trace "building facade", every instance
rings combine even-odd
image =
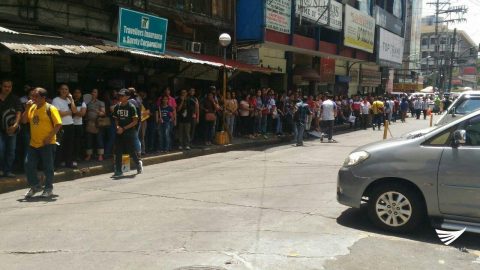
[[[444,24],[440,24],[438,28],[439,48],[438,54],[435,54],[435,45],[437,41],[437,37],[435,34],[435,16],[429,16],[422,19],[421,48],[422,59],[421,60],[422,70],[425,74],[425,81],[426,85],[434,85],[441,90],[447,91],[465,87],[470,87],[474,89],[477,87],[477,80],[476,65],[478,57],[478,46],[464,30],[456,30],[456,37],[454,40],[454,30],[448,27]],[[450,68],[452,73],[451,86],[450,83]],[[438,67],[435,65],[438,60]]]

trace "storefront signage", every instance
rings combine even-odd
[[[296,3],[296,15],[301,17],[309,21],[319,24],[324,25],[334,30],[341,31],[343,24],[343,5],[335,0],[297,0]],[[328,10],[329,2],[330,1],[330,10]],[[330,19],[328,18],[330,13]]]
[[[378,57],[379,64],[383,66],[396,67],[400,66],[402,64],[404,47],[404,40],[403,38],[388,31],[382,28],[379,28],[379,32]]]
[[[239,49],[237,52],[237,60],[243,63],[249,64],[252,65],[258,65],[260,64],[260,60],[259,49],[257,48],[253,48],[249,49]]]
[[[377,87],[378,86],[381,84],[381,72],[377,71],[369,70],[363,70],[362,69],[360,79],[361,77],[360,84],[363,86]]]
[[[335,83],[335,59],[331,58],[321,58],[320,61],[320,83]]]
[[[290,34],[291,30],[291,14],[292,0],[277,0],[273,1],[269,0],[270,1],[266,1],[266,28],[272,30],[283,33]]]
[[[168,20],[163,18],[123,8],[120,8],[119,12],[118,35],[118,45],[121,47],[140,50],[154,53],[163,54],[165,51],[165,47],[167,32]]]
[[[402,21],[398,18],[389,13],[380,7],[379,6],[375,6],[375,14],[376,24],[383,28],[384,28],[398,35],[402,36],[403,25]]]
[[[375,29],[375,19],[367,14],[356,9],[348,5],[345,5],[345,20],[344,41],[344,45],[349,47],[356,48],[373,54],[374,47]]]

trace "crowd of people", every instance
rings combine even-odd
[[[2,123],[0,135],[0,162],[4,177],[14,177],[15,159],[19,169],[37,167],[38,159],[52,161],[52,170],[61,167],[76,168],[79,162],[94,160],[102,161],[116,155],[115,176],[121,176],[119,156],[129,152],[137,166],[138,173],[142,170],[141,156],[147,154],[158,154],[171,151],[175,148],[187,151],[194,145],[210,145],[214,143],[216,131],[225,130],[232,141],[238,137],[266,139],[270,136],[294,135],[296,146],[303,146],[303,138],[309,134],[319,134],[320,140],[327,138],[329,142],[336,142],[333,138],[333,125],[347,125],[353,129],[366,129],[381,130],[384,121],[395,122],[400,119],[404,123],[408,112],[419,119],[422,112],[425,119],[431,99],[421,98],[366,96],[334,96],[328,93],[315,96],[302,95],[302,91],[288,91],[280,94],[269,88],[240,91],[229,90],[223,100],[222,93],[213,86],[199,94],[194,88],[180,90],[175,97],[168,86],[161,94],[130,88],[117,91],[102,91],[96,88],[85,91],[79,88],[71,89],[66,83],[58,86],[55,98],[50,99],[47,90],[25,86],[25,96],[18,98],[12,93],[13,85],[12,80],[6,79],[1,81],[0,110]],[[33,191],[38,180],[32,175]],[[37,142],[39,134],[46,136]],[[39,133],[37,125],[44,129]],[[44,156],[52,152],[52,157]],[[40,116],[36,115],[37,111],[41,112]],[[42,102],[49,105],[44,107]]]

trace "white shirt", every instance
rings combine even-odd
[[[371,106],[370,102],[367,101],[366,103],[362,102],[361,103],[361,114],[368,115],[369,113],[369,109],[370,111]]]
[[[79,116],[74,116],[73,119],[74,125],[83,125],[83,118]],[[78,112],[79,112],[83,109],[81,108],[85,108],[87,107],[85,102],[82,102],[81,106],[76,106]]]
[[[67,99],[63,99],[59,97],[57,97],[53,99],[52,104],[54,106],[60,111],[62,112],[66,112],[71,111],[69,104],[71,103]],[[67,115],[62,117],[62,125],[70,125],[74,124],[73,118],[72,115]]]
[[[335,113],[337,105],[331,100],[329,99],[323,102],[321,106],[322,107],[321,114],[321,119],[325,121],[331,120],[335,120]]]

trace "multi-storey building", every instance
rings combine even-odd
[[[454,30],[450,28],[445,24],[439,24],[438,29],[438,35],[435,35],[435,16],[429,16],[422,19],[421,50],[421,67],[425,74],[426,84],[431,85],[435,85],[442,90],[454,89],[461,87],[467,87],[476,88],[477,84],[476,64],[478,57],[478,49],[477,45],[465,31],[457,29],[455,43],[453,38],[454,34]],[[453,63],[452,68],[452,87],[449,86],[449,76],[451,63]],[[435,46],[437,42],[437,37],[439,46],[438,54],[435,54]],[[454,52],[452,56],[452,46],[454,45]]]

